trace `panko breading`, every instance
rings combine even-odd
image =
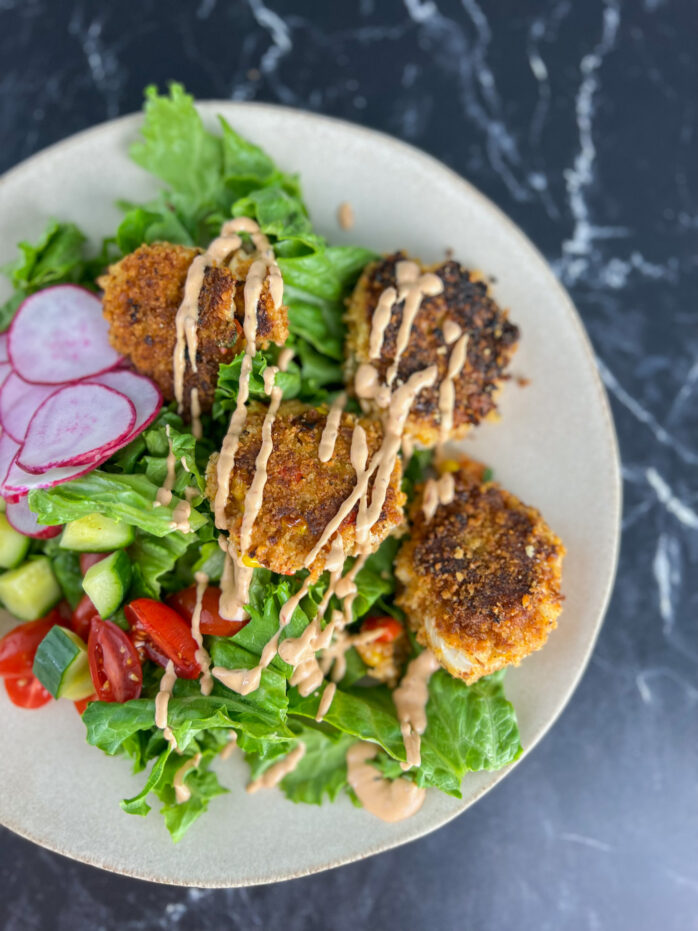
[[[378,421],[342,413],[332,458],[326,463],[318,459],[318,450],[328,411],[307,406],[295,400],[281,403],[272,428],[273,449],[269,459],[262,505],[252,530],[251,543],[245,555],[263,566],[283,574],[291,574],[303,568],[305,559],[356,484],[356,473],[349,459],[354,426],[359,421],[366,432],[369,460],[382,444],[382,427]],[[230,492],[225,511],[227,529],[238,546],[245,496],[255,474],[255,462],[262,443],[262,427],[267,407],[253,402],[248,409],[246,424],[241,436],[230,481]],[[371,530],[368,543],[373,551],[402,522],[405,497],[401,490],[401,466],[398,459],[395,464],[380,517]],[[339,530],[347,557],[355,552],[355,526],[358,510],[358,503],[342,523]],[[207,495],[213,503],[216,494],[218,453],[210,458],[207,473]],[[321,571],[330,548],[329,543],[320,553],[310,569],[316,574]]]
[[[457,439],[496,410],[495,395],[519,338],[519,330],[489,295],[487,284],[453,260],[427,267],[419,265],[421,272],[434,272],[443,282],[443,293],[432,297],[424,297],[413,325],[408,344],[400,360],[395,384],[403,383],[414,373],[437,363],[438,377],[433,387],[420,391],[406,423],[406,434],[426,446],[434,446],[440,438],[439,386],[446,375],[452,346],[447,343],[443,329],[446,321],[453,321],[468,338],[466,364],[454,380],[455,398],[452,427],[447,438]],[[404,253],[396,253],[366,267],[348,303],[346,318],[349,330],[346,345],[348,378],[350,383],[359,364],[371,362],[378,372],[380,382],[384,383],[387,370],[394,361],[404,302],[394,305],[385,333],[379,357],[371,361],[368,353],[372,319],[381,293],[387,288],[396,285],[396,264],[408,258]]]
[[[112,266],[98,282],[104,292],[103,313],[110,325],[109,341],[116,350],[130,359],[136,369],[156,381],[167,401],[174,399],[173,355],[176,339],[175,316],[182,300],[188,269],[199,250],[165,242],[142,246]],[[241,324],[244,317],[244,280],[255,255],[233,263],[233,270],[223,265],[207,268],[199,300],[197,372],[187,363],[184,381],[184,405],[188,409],[191,389],[198,388],[201,410],[209,411],[213,403],[219,364],[230,360],[245,347]],[[287,307],[275,309],[266,280],[257,306],[257,339],[262,346],[272,342],[282,346],[288,336]]]
[[[410,538],[403,544],[395,564],[396,576],[406,586],[396,601],[406,612],[420,643],[431,648],[444,669],[469,684],[507,665],[518,665],[523,658],[544,645],[561,610],[560,580],[564,547],[537,510],[528,507],[494,482],[483,482],[470,464],[454,474],[455,492],[452,504],[440,505],[428,523],[421,509],[421,493],[412,505]]]

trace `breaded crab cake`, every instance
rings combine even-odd
[[[333,453],[328,462],[321,462],[318,455],[320,441],[327,419],[327,409],[308,406],[298,401],[281,402],[272,427],[273,448],[269,458],[261,508],[254,523],[246,556],[260,565],[282,574],[291,574],[303,568],[306,559],[345,500],[351,495],[357,480],[350,454],[354,428],[358,422],[365,429],[369,461],[382,444],[381,422],[343,412],[339,424]],[[245,427],[241,435],[230,480],[230,491],[225,509],[226,527],[239,550],[245,498],[255,473],[256,461],[262,442],[262,429],[267,407],[254,401],[249,407]],[[380,516],[371,530],[368,543],[372,552],[402,522],[405,497],[401,489],[401,465],[399,459],[395,463]],[[350,556],[357,552],[355,527],[358,511],[357,503],[339,526],[345,555]],[[214,503],[218,485],[217,474],[218,453],[210,458],[207,473],[207,496]],[[315,575],[321,572],[330,549],[327,543],[309,568]]]
[[[453,380],[455,398],[451,425],[444,439],[457,439],[496,410],[495,395],[519,338],[519,331],[489,294],[487,283],[452,260],[428,267],[418,264],[420,272],[432,272],[441,279],[443,290],[439,294],[423,297],[406,346],[400,358],[394,385],[404,383],[414,373],[437,363],[438,377],[433,387],[420,391],[406,423],[406,435],[426,446],[434,446],[440,439],[441,414],[439,399],[439,387],[447,375],[451,353],[459,336],[468,335],[465,364]],[[346,344],[348,382],[352,383],[358,366],[370,362],[378,372],[379,383],[385,383],[386,374],[395,360],[397,341],[405,302],[398,302],[393,306],[377,358],[370,359],[370,336],[373,317],[381,295],[388,287],[396,287],[398,263],[407,260],[405,253],[397,253],[366,266],[347,305],[348,338]]]
[[[542,647],[555,626],[562,604],[560,585],[564,547],[537,510],[528,507],[493,481],[482,482],[482,470],[469,463],[455,473],[453,502],[439,505],[429,521],[422,510],[424,486],[412,505],[410,537],[401,548],[395,564],[396,574],[405,587],[396,601],[404,609],[420,643],[431,648],[444,669],[469,684],[507,665],[518,665],[524,657]]]
[[[110,325],[110,341],[116,350],[130,359],[136,369],[156,381],[168,402],[174,398],[173,356],[176,339],[175,317],[181,302],[189,266],[200,250],[162,242],[143,246],[110,267],[98,282],[104,292],[103,313]],[[230,360],[245,347],[241,326],[244,316],[244,281],[255,255],[234,262],[232,269],[226,266],[212,266],[206,271],[199,301],[197,373],[187,363],[184,384],[184,403],[187,408],[192,387],[198,389],[201,410],[208,411],[213,403],[219,364]],[[282,346],[288,336],[287,307],[275,308],[266,281],[257,308],[257,338],[262,347],[270,341]]]

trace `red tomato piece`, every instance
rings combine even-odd
[[[94,694],[88,697],[74,702],[75,707],[78,713],[82,716],[88,704],[93,701],[97,700],[97,695]]]
[[[140,598],[127,605],[124,610],[125,616],[131,626],[134,643],[142,645],[147,656],[159,665],[165,667],[168,661],[172,660],[177,676],[182,678],[195,679],[200,675],[201,669],[195,655],[198,648],[189,626],[173,608],[152,599]]]
[[[389,616],[371,617],[366,619],[361,626],[361,631],[363,632],[375,630],[380,628],[384,629],[384,633],[375,639],[374,643],[390,643],[403,633],[404,629],[401,623],[394,618]]]
[[[108,553],[81,553],[79,557],[80,570],[83,576],[85,575],[89,568],[90,568],[112,554]]]
[[[126,633],[112,622],[95,619],[91,625],[88,642],[88,658],[90,671],[96,694],[100,700],[110,702],[123,702],[140,697],[142,685],[142,669],[137,651]]]
[[[203,635],[226,636],[233,636],[248,623],[248,620],[236,621],[227,620],[221,616],[219,611],[220,587],[210,586],[204,592],[200,617],[200,630]],[[191,624],[197,598],[196,594],[197,586],[195,585],[171,595],[166,602]]]
[[[7,633],[0,641],[0,676],[31,676],[35,653],[40,643],[51,628],[62,621],[61,617],[57,609],[53,610],[43,618],[35,621],[22,623]]]
[[[80,637],[87,642],[90,633],[92,620],[99,619],[99,613],[88,596],[85,593],[76,607],[72,615],[69,626]]]
[[[52,697],[36,677],[32,674],[5,678],[5,688],[12,703],[19,707],[27,709],[34,709],[42,707],[50,701]]]

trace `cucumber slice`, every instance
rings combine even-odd
[[[4,514],[0,514],[0,567],[8,569],[13,568],[21,564],[27,555],[30,543],[30,538],[25,536],[14,529],[7,520]]]
[[[83,640],[72,631],[55,625],[46,635],[39,645],[34,659],[33,670],[34,674],[54,698],[65,698],[76,701],[94,694],[94,686],[90,675],[87,648]]]
[[[127,524],[115,521],[98,513],[94,513],[68,523],[65,527],[60,542],[60,547],[81,552],[108,552],[128,547],[134,540],[134,528]]]
[[[62,598],[62,592],[53,572],[49,558],[44,556],[29,560],[19,567],[0,575],[0,598],[9,612],[20,620],[35,620],[46,614]]]
[[[83,589],[89,597],[102,618],[107,618],[119,608],[126,596],[131,581],[132,573],[130,560],[122,550],[117,550],[105,559],[89,568],[83,579]]]

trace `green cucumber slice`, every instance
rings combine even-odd
[[[65,527],[60,540],[60,547],[81,552],[108,552],[128,547],[134,540],[134,530],[132,526],[124,523],[115,521],[98,513],[93,513],[68,523]]]
[[[34,674],[54,698],[65,698],[75,701],[86,698],[94,693],[94,686],[90,675],[87,648],[83,640],[72,631],[57,625],[49,631],[39,645],[34,659],[33,670]]]
[[[132,572],[130,560],[122,550],[117,550],[100,562],[90,567],[83,579],[83,589],[89,597],[102,618],[107,618],[117,610],[124,600],[131,582]]]
[[[21,620],[35,620],[46,614],[62,598],[62,592],[53,572],[49,558],[44,555],[29,560],[17,568],[0,575],[0,599],[11,614]]]
[[[30,545],[30,539],[17,531],[10,525],[3,512],[0,516],[0,567],[8,569],[14,568],[22,563],[26,556]]]

